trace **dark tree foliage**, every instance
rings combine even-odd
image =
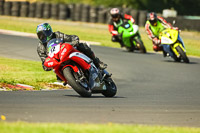
[[[178,15],[200,15],[200,0],[42,0],[40,1],[66,3],[82,3],[97,6],[102,5],[106,7],[129,7],[134,9],[151,11],[162,13],[162,10],[165,9],[175,9],[178,13]]]

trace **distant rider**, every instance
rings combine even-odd
[[[159,33],[166,28],[172,28],[178,30],[178,28],[173,28],[171,24],[170,23],[166,23],[168,22],[163,18],[159,16],[157,16],[157,14],[153,12],[152,12],[147,15],[147,20],[145,25],[145,29],[148,36],[152,41],[153,45],[153,50],[157,52],[158,51],[162,51],[163,51],[163,57],[164,56],[165,58],[167,54],[165,51],[171,52],[170,51],[170,50],[168,46],[167,45],[164,49],[166,49],[164,52],[163,49],[163,46],[161,44],[161,40],[159,38]]]
[[[45,67],[44,64],[45,59],[48,57],[47,43],[52,39],[57,38],[61,38],[63,40],[63,44],[65,42],[70,42],[70,44],[78,50],[86,55],[92,59],[95,65],[101,69],[105,69],[107,66],[107,64],[105,64],[98,59],[100,58],[95,57],[95,55],[94,53],[89,46],[85,43],[79,43],[79,37],[75,35],[68,35],[58,31],[57,32],[53,32],[51,26],[47,23],[42,23],[38,25],[36,30],[39,41],[39,43],[37,47],[37,51],[40,58],[41,58],[43,69],[46,71],[50,71],[51,69]],[[58,79],[59,81],[59,78]]]
[[[108,28],[109,31],[112,35],[112,39],[110,39],[114,42],[119,42],[122,48],[124,45],[118,34],[118,28],[124,21],[125,20],[131,20],[132,23],[135,23],[135,21],[131,15],[129,15],[121,13],[119,9],[117,8],[113,8],[110,10],[111,20],[109,21]]]

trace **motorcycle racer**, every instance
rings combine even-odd
[[[145,29],[148,36],[151,41],[152,39],[153,46],[153,50],[157,52],[158,51],[163,51],[163,55],[165,58],[167,53],[164,51],[163,50],[163,46],[161,46],[161,40],[157,37],[159,37],[159,33],[166,28],[173,28],[171,24],[170,23],[166,23],[168,22],[163,18],[159,16],[157,16],[157,14],[153,12],[152,12],[147,15],[147,20],[145,25]],[[174,29],[178,30],[179,29],[174,27]]]
[[[112,35],[111,41],[112,40],[114,42],[119,42],[122,48],[124,45],[118,34],[118,28],[124,21],[125,20],[131,20],[132,23],[135,23],[135,21],[131,15],[121,13],[121,11],[117,8],[112,8],[110,11],[111,18],[108,25],[108,29],[109,31]]]
[[[85,43],[79,43],[79,37],[75,35],[68,35],[63,33],[59,31],[55,32],[53,32],[51,26],[47,23],[42,23],[37,26],[36,31],[39,41],[39,43],[37,47],[37,51],[40,58],[41,58],[43,68],[45,71],[49,71],[52,69],[49,69],[44,66],[44,62],[45,60],[48,56],[47,44],[50,40],[55,38],[59,38],[63,40],[63,44],[65,42],[69,43],[78,50],[86,55],[92,59],[95,65],[101,69],[105,69],[107,66],[107,64],[105,64],[99,60],[100,59],[96,57],[94,53],[89,46]]]

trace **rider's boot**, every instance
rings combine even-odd
[[[124,43],[121,41],[119,41],[121,48],[124,47]]]
[[[163,57],[166,57],[167,55],[167,51],[166,53],[163,49]]]
[[[93,58],[93,61],[95,65],[96,67],[97,65],[97,68],[103,69],[102,70],[107,68],[107,64],[106,64],[99,60],[101,59],[98,58],[96,56],[94,60]]]

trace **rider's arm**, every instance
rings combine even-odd
[[[108,27],[109,32],[113,35],[112,36],[119,34],[118,33],[115,29],[114,31],[114,26],[111,24],[109,24]]]
[[[124,19],[131,20],[132,23],[135,23],[135,21],[131,15],[125,14],[124,15]]]
[[[153,32],[151,30],[149,23],[146,23],[145,25],[145,29],[149,39],[152,40],[152,41],[154,45],[158,45],[162,42],[155,36],[154,36]]]
[[[63,39],[63,42],[71,42],[69,43],[73,45],[74,46],[75,46],[79,44],[79,37],[75,35],[69,35],[62,33],[58,31],[54,33],[56,34],[56,38],[60,38]]]
[[[42,66],[45,71],[49,71],[53,69],[50,69],[44,66],[45,59],[48,57],[47,54],[46,50],[43,44],[39,43],[37,47],[37,52],[42,62]]]
[[[171,24],[169,23],[163,18],[159,16],[157,16],[158,20],[167,28],[173,28]]]
[[[147,23],[145,25],[145,30],[147,34],[149,39],[152,40],[154,39],[152,38],[156,38],[155,37],[152,31],[151,30],[150,25],[151,24]]]

